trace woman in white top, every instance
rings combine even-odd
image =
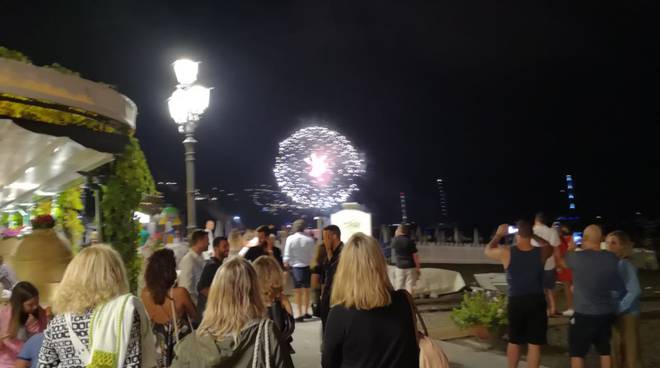
[[[44,338],[39,357],[39,367],[79,367],[101,362],[124,367],[153,367],[155,363],[155,341],[149,327],[149,322],[141,302],[138,298],[130,294],[124,263],[118,253],[108,245],[94,245],[81,250],[69,264],[54,296],[53,307],[56,316],[44,332]]]

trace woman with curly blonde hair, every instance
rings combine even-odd
[[[210,288],[206,309],[201,323],[197,331],[185,337],[175,348],[176,356],[172,367],[220,368],[229,367],[245,368],[258,367],[288,368],[293,366],[289,352],[282,348],[280,332],[271,320],[266,318],[266,311],[256,272],[250,262],[241,257],[234,257],[222,265],[216,273]]]
[[[155,363],[155,341],[149,327],[149,320],[139,299],[130,294],[124,264],[118,253],[110,246],[98,244],[85,248],[79,252],[69,264],[55,293],[53,306],[56,316],[44,332],[44,338],[39,357],[39,367],[76,367],[92,365],[104,362],[113,362],[124,367],[153,367]]]

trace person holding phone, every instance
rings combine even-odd
[[[517,224],[518,230],[515,236],[515,245],[501,247],[500,243],[509,233],[509,227],[506,223],[499,226],[495,235],[485,249],[484,253],[488,258],[501,262],[506,271],[508,287],[508,301],[507,310],[509,342],[507,348],[508,367],[517,367],[520,357],[520,345],[527,345],[527,366],[531,368],[538,368],[540,364],[541,345],[546,344],[546,338],[548,318],[546,311],[547,306],[543,287],[544,267],[545,261],[553,255],[553,250],[546,241],[539,237],[534,235],[531,223],[521,219]],[[531,244],[533,238],[542,246],[536,247]]]

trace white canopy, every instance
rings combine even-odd
[[[9,209],[31,200],[34,195],[51,195],[63,191],[72,182],[80,178],[79,171],[89,171],[113,160],[113,155],[109,153],[103,153],[83,146],[67,137],[59,137],[37,133],[24,129],[8,119],[0,119],[0,209]]]

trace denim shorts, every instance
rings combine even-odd
[[[310,267],[309,266],[305,267],[292,267],[292,275],[294,283],[294,289],[310,288],[311,284],[311,274]]]

